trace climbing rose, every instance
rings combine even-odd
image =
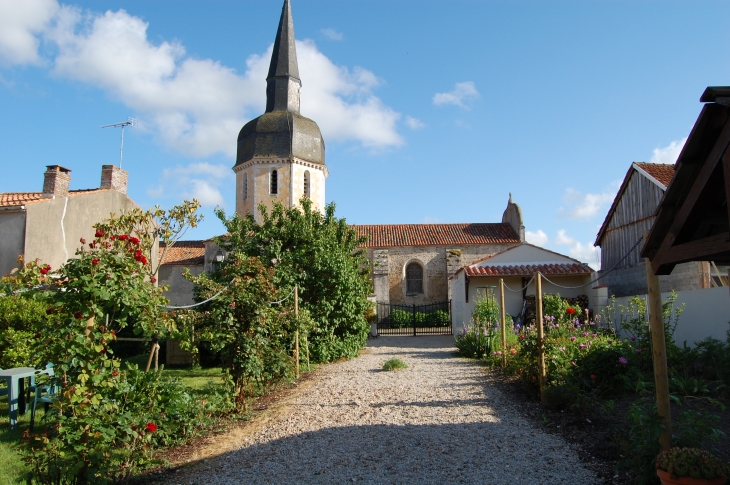
[[[146,426],[145,425],[145,430],[153,433],[156,432],[157,428],[156,424],[152,423],[153,422],[148,422]]]
[[[81,238],[80,239],[81,244],[85,244],[86,242],[86,241],[83,237]]]
[[[150,280],[153,284],[157,282],[157,279],[155,277],[151,277]]]
[[[139,250],[134,251],[134,255],[135,259],[139,261],[143,254],[141,250],[137,249]]]
[[[569,308],[565,311],[570,315],[571,315],[575,314],[575,310],[573,308]]]
[[[114,377],[118,377],[119,376],[119,372],[115,370],[113,372],[112,370],[112,374]]]
[[[81,313],[75,313],[75,315],[74,315],[76,319],[80,319],[79,320],[83,318],[83,314]]]
[[[138,260],[140,262],[145,265],[148,264],[148,261],[146,257],[145,256],[141,256]]]
[[[118,236],[118,239],[123,241],[128,239],[128,235],[124,234]]]
[[[95,237],[99,238],[104,236],[104,232],[100,230],[97,229],[95,233]]]
[[[40,269],[40,273],[44,275],[45,275],[49,272],[51,268],[49,265],[45,265],[44,267]]]
[[[92,259],[92,265],[97,265],[99,263],[100,259],[96,258],[94,259]]]
[[[129,240],[132,243],[136,245],[137,245],[141,242],[140,241],[138,238],[134,237],[130,237]]]

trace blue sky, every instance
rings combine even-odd
[[[707,85],[729,85],[730,32],[723,21],[730,16],[730,3],[718,1],[369,1],[291,0],[302,81],[302,113],[320,124],[327,147],[327,200],[337,202],[337,214],[352,223],[499,222],[510,192],[522,207],[529,240],[596,266],[595,237],[618,187],[633,160],[673,163],[701,108],[698,98]],[[187,237],[204,239],[223,231],[211,210],[217,205],[234,210],[234,163],[237,132],[244,123],[264,112],[266,70],[283,1],[82,1],[62,4],[55,0],[0,1],[0,191],[39,191],[45,164],[60,164],[72,170],[72,188],[98,187],[101,164],[118,163],[119,131],[99,126],[137,117],[140,127],[126,129],[123,168],[129,171],[129,194],[140,206],[171,206],[194,195],[204,202],[205,223]]]

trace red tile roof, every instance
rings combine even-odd
[[[464,245],[520,243],[519,238],[509,224],[503,223],[464,223],[460,224],[403,224],[381,225],[356,225],[352,226],[357,232],[358,236],[368,236],[368,240],[362,247],[384,247],[407,246],[436,245]]]
[[[8,192],[6,193],[0,193],[0,207],[12,207],[25,205],[31,203],[41,202],[47,200],[53,200],[50,198],[43,198],[43,192]],[[87,194],[88,193],[97,192],[110,189],[82,189],[80,190],[73,190],[69,191],[69,196],[74,196]]]
[[[589,267],[585,265],[576,263],[570,264],[541,264],[480,266],[476,265],[463,267],[467,276],[471,277],[482,276],[531,276],[538,271],[546,276],[551,275],[580,275],[591,274],[593,270]]]
[[[675,174],[675,165],[671,164],[660,164],[640,162],[635,162],[640,168],[648,173],[665,186],[668,186]]]
[[[164,260],[161,261],[162,265],[180,265],[191,266],[204,264],[205,249],[204,240],[197,241],[179,241],[176,243],[165,252],[165,244],[160,242],[159,254],[162,259],[164,251]]]

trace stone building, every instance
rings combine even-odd
[[[670,164],[658,164],[634,162],[629,169],[599,231],[594,245],[601,247],[601,282],[608,287],[608,294],[618,297],[647,294],[646,272],[644,260],[640,254],[643,244],[638,242],[645,232],[650,230],[656,218],[655,213],[675,173],[675,166]],[[660,276],[661,291],[674,291],[708,288],[711,284],[710,262],[691,262],[678,265],[671,275]]]
[[[523,242],[525,230],[520,207],[514,202],[511,195],[501,223],[427,224],[353,225],[359,235],[369,237],[365,246],[368,258],[373,262],[373,283],[377,302],[410,305],[443,302],[451,299],[448,280],[460,268],[488,256],[496,254]]]
[[[260,221],[259,203],[270,207],[275,200],[288,207],[296,206],[303,197],[309,198],[316,209],[323,211],[325,204],[325,180],[328,174],[325,164],[325,145],[319,128],[316,123],[300,114],[300,83],[290,2],[285,0],[278,28],[267,78],[266,101],[266,112],[243,127],[238,135],[236,165],[232,168],[236,174],[236,212],[241,215],[251,213]]]
[[[43,190],[39,192],[12,192],[0,194],[0,274],[6,274],[16,268],[18,255],[24,255],[26,261],[38,259],[54,268],[58,268],[74,255],[82,237],[90,241],[94,236],[93,224],[109,218],[113,214],[139,207],[127,195],[128,172],[112,165],[102,165],[100,188],[77,190],[70,190],[71,170],[57,165],[49,165],[44,173]],[[156,262],[156,250],[151,259]]]

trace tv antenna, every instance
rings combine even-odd
[[[128,117],[128,121],[107,125],[100,127],[103,128],[112,128],[121,127],[121,134],[120,155],[120,159],[119,168],[122,169],[122,158],[124,138],[124,128],[127,126],[137,127],[138,121],[134,118]]]

